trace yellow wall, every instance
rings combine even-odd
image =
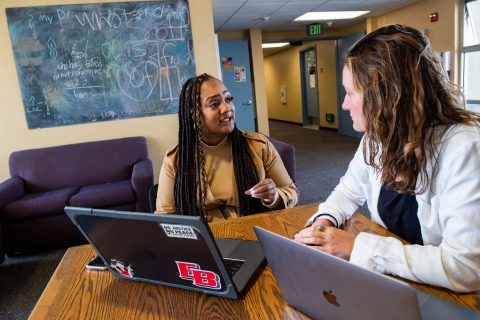
[[[317,67],[318,87],[320,115],[320,127],[338,128],[337,101],[337,85],[336,78],[337,74],[336,69],[336,48],[335,41],[331,40],[326,41],[320,41],[316,43],[317,57]],[[326,113],[334,113],[334,122],[330,123],[325,120]]]
[[[366,30],[366,25],[365,21],[362,21],[351,26],[343,28],[337,29],[330,29],[326,28],[323,34],[325,36],[341,36],[350,35],[359,32],[365,32]]]
[[[459,20],[460,0],[424,0],[414,4],[384,15],[376,17],[373,21],[373,29],[396,23],[404,24],[420,30],[426,30],[432,46],[434,50],[439,52],[446,51],[450,51],[452,55],[452,61],[455,61],[452,67],[452,78],[455,83],[458,83],[459,71],[459,43],[460,31]],[[438,22],[430,22],[429,15],[434,12],[438,12]]]
[[[268,114],[269,118],[294,122],[302,123],[301,83],[300,76],[299,49],[307,46],[300,47],[291,47],[291,48],[265,58],[264,63],[268,110]],[[286,90],[286,104],[280,103],[280,86],[285,84]]]
[[[279,120],[301,123],[303,122],[302,109],[301,79],[300,74],[300,51],[305,48],[309,47],[316,46],[317,56],[317,73],[320,115],[320,126],[325,127],[338,128],[337,121],[337,102],[336,81],[335,40],[323,40],[315,42],[306,42],[301,46],[293,47],[272,55],[266,57],[264,61],[268,110],[269,118]],[[280,86],[285,84],[286,90],[287,103],[283,105],[280,101]],[[335,122],[331,124],[325,121],[325,113],[335,113]]]
[[[452,55],[452,80],[458,84],[459,74],[459,20],[460,0],[423,0],[417,3],[377,17],[369,18],[365,21],[344,29],[325,29],[324,35],[332,36],[347,35],[364,30],[369,32],[386,25],[396,23],[405,24],[420,30],[426,30],[434,51],[450,51]],[[304,47],[291,47],[285,50],[274,53],[265,57],[265,76],[267,84],[267,98],[269,118],[302,123],[302,109],[300,75],[299,50]],[[338,128],[337,94],[336,89],[335,48],[334,41],[317,41],[317,70],[319,90],[320,126]],[[280,84],[285,84],[287,88],[287,104],[280,104]],[[282,38],[282,34],[278,32],[271,32],[264,35],[264,39],[271,41]],[[326,112],[335,114],[335,124],[328,124],[325,120]],[[432,23],[428,20],[431,12],[438,12],[439,20]],[[288,38],[294,34],[286,32],[283,38]],[[325,68],[323,74],[319,71],[321,67]]]
[[[317,56],[317,76],[320,114],[319,117],[321,127],[338,128],[337,93],[336,80],[337,82],[336,61],[336,42],[333,40],[320,40],[313,42],[306,42],[301,46],[297,47],[293,47],[275,52],[265,57],[264,61],[268,110],[268,118],[273,119],[301,123],[303,122],[300,70],[300,51],[307,47],[316,46]],[[365,22],[361,22],[347,28],[339,29],[325,29],[322,36],[338,36],[347,35],[366,30],[366,26]],[[298,37],[306,37],[306,31],[298,32],[269,32],[263,34],[263,38],[269,41]],[[285,85],[287,94],[287,103],[283,105],[280,101],[280,85]],[[334,123],[328,123],[325,119],[326,113],[334,113]]]
[[[4,8],[20,6],[31,6],[69,4],[80,3],[76,0],[1,0],[0,5],[0,57],[1,66],[0,83],[2,101],[0,107],[0,182],[9,177],[8,158],[12,151],[81,142],[100,140],[139,135],[147,138],[150,157],[154,165],[155,176],[158,176],[163,156],[167,148],[176,144],[178,137],[178,124],[177,115],[171,115],[95,123],[31,130],[27,128],[14,60]],[[217,58],[212,52],[216,53],[211,5],[211,0],[195,0],[190,2],[190,14],[192,27],[195,59],[197,74],[205,72],[217,76]],[[84,0],[81,3],[97,3],[100,1]],[[103,0],[103,2],[118,2],[118,0]]]
[[[257,131],[269,136],[268,112],[267,105],[266,88],[264,70],[264,63],[262,47],[262,38],[261,29],[250,29],[250,50],[252,69],[254,71],[252,74],[253,80],[257,121]]]
[[[306,36],[306,29],[302,30],[292,31],[266,31],[262,33],[262,36],[265,42],[272,42],[280,40],[300,38]]]

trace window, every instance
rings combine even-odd
[[[463,85],[464,91],[467,101],[467,108],[480,113],[480,29],[480,0],[465,0],[464,24],[463,31]]]

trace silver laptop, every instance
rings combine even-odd
[[[142,281],[185,289],[198,291],[209,294],[236,299],[242,295],[265,261],[260,244],[256,241],[233,239],[214,239],[207,224],[198,216],[165,215],[71,207],[66,206],[65,211],[70,218],[94,248],[110,271],[116,276],[124,279]]]
[[[284,298],[289,304],[308,315],[316,319],[390,319],[407,320],[430,319],[434,320],[449,319],[480,319],[480,313],[449,302],[415,289],[405,283],[378,273],[374,273],[336,257],[319,251],[258,227],[253,228],[260,242],[267,260],[278,283]]]

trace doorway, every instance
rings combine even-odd
[[[310,47],[300,51],[301,82],[302,94],[303,127],[317,130],[320,128],[319,113],[318,88],[316,52],[315,47]]]

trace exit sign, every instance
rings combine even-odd
[[[310,36],[316,36],[321,35],[322,29],[322,27],[320,23],[315,23],[317,24],[311,24],[307,26],[307,35]]]

